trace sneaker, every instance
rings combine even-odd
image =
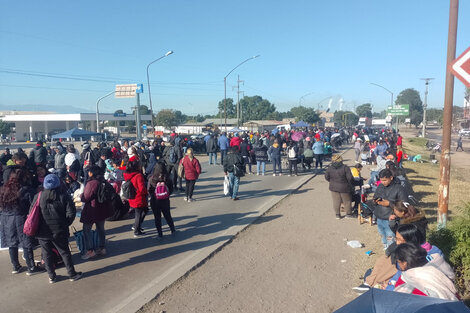
[[[279,173],[278,176],[282,176],[282,173]]]
[[[57,282],[57,277],[55,274],[53,277],[49,277],[49,283],[52,284]]]
[[[12,272],[10,273],[14,274],[17,274],[21,272],[22,271],[22,267],[20,266],[13,268]]]
[[[339,220],[342,218],[340,214],[336,214],[336,219]]]
[[[142,227],[141,226],[140,231],[143,231],[145,229]],[[134,232],[135,229],[133,225],[131,228]]]
[[[188,198],[186,197],[183,198],[184,201],[188,201]]]
[[[362,284],[356,287],[354,287],[351,289],[360,294],[362,294],[366,292],[370,289],[370,286],[365,283]]]
[[[79,280],[82,276],[82,272],[76,272],[75,275],[71,276],[70,275],[69,281],[73,282]]]
[[[142,236],[146,234],[145,233],[141,231],[134,233],[134,238],[137,238]]]
[[[45,269],[40,267],[35,266],[31,268],[28,268],[26,275],[28,276],[32,276],[36,274],[43,273],[45,272]]]
[[[97,256],[94,250],[90,250],[88,251],[83,255],[81,257],[82,260],[87,260],[91,258],[93,258]]]
[[[186,201],[189,202],[193,202],[195,200],[192,198],[190,198]]]
[[[259,176],[261,174],[257,173],[256,175]]]
[[[236,201],[240,199],[237,197],[233,198],[232,200]]]
[[[276,176],[275,172],[273,175],[274,176]]]
[[[107,252],[105,248],[101,248],[96,250],[96,255],[100,255],[103,256],[107,254]]]

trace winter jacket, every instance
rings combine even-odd
[[[23,232],[24,224],[35,192],[33,188],[26,186],[20,188],[18,201],[14,204],[0,209],[0,239],[2,248],[11,247],[18,247],[20,243],[30,248],[29,242]]]
[[[99,203],[97,200],[97,195],[99,186],[104,180],[102,176],[92,177],[86,184],[83,192],[80,197],[80,198],[84,205],[81,215],[80,222],[88,224],[96,223],[104,220],[112,215],[111,201],[103,203]]]
[[[60,152],[55,154],[54,159],[54,168],[57,169],[64,169],[66,168],[65,159],[66,154],[61,151],[63,151],[60,147]]]
[[[133,199],[128,199],[130,207],[135,208],[148,208],[148,203],[147,199],[148,193],[145,182],[143,174],[139,172],[135,172],[127,173],[123,173],[125,182],[130,180],[136,191],[136,197]]]
[[[195,158],[193,157],[192,161],[188,156],[185,156],[181,161],[182,164],[184,168],[184,173],[186,181],[187,180],[197,180],[201,172],[201,167],[199,161]]]
[[[317,155],[324,154],[324,151],[323,142],[319,141],[317,141],[313,144],[312,149],[314,154]]]
[[[314,154],[314,152],[312,151],[313,150],[307,147],[304,151],[303,154],[305,158],[313,158]],[[323,150],[323,147],[322,148]]]
[[[268,161],[267,150],[268,152],[268,147],[265,145],[259,146],[259,145],[254,148],[255,153],[256,161],[262,162],[266,162]]]
[[[220,150],[227,150],[229,147],[229,142],[228,138],[224,135],[221,135],[218,140],[218,143],[217,141]]]
[[[272,160],[273,159],[279,158],[280,160],[282,147],[278,144],[276,148],[274,145],[269,146],[268,152],[271,156]]]
[[[32,149],[29,155],[29,159],[34,161],[35,164],[46,164],[47,162],[47,149],[41,145],[37,146],[33,149]]]
[[[69,227],[74,221],[76,213],[76,209],[72,199],[67,193],[59,189],[51,189],[53,190],[46,189],[41,193],[40,204],[41,214],[39,228],[35,237],[42,239],[50,239],[64,237],[69,237]],[[37,194],[32,202],[31,209],[34,204],[39,194]]]
[[[345,165],[341,162],[333,162],[327,169],[325,173],[325,178],[329,183],[329,190],[335,192],[346,193],[350,193],[352,189],[354,179],[350,170],[348,166]]]
[[[241,142],[241,138],[238,136],[233,137],[230,141],[230,147],[234,147],[235,146],[240,147]]]
[[[183,157],[181,149],[177,146],[173,146],[169,145],[171,146],[166,146],[164,150],[163,151],[163,155],[162,155],[164,160],[167,165],[173,165],[178,164],[178,161]],[[170,160],[170,154],[173,147],[176,154],[177,162],[175,163],[171,163]]]
[[[210,137],[208,141],[206,143],[206,152],[210,153],[214,153],[217,152],[217,143],[215,138],[214,137]]]
[[[240,145],[240,153],[242,157],[250,157],[251,145],[243,141],[242,141]]]
[[[241,169],[245,169],[244,162],[244,161],[240,153],[229,152],[224,160],[223,165],[224,169],[224,173],[233,172],[234,168],[232,167],[235,165]]]
[[[7,153],[3,153],[0,157],[0,163],[4,165],[6,165],[9,160],[12,159],[12,155],[11,153],[5,154]]]
[[[289,161],[293,161],[297,160],[297,159],[299,155],[299,148],[295,145],[291,147],[288,147],[287,150],[287,156]],[[294,157],[290,157],[289,154],[290,150],[293,149],[295,153],[295,156]]]
[[[426,231],[428,222],[425,216],[424,212],[419,211],[415,216],[411,217],[405,217],[401,218],[397,217],[394,219],[389,221],[389,226],[393,233],[396,233],[396,231],[399,225],[406,224],[412,224],[416,225],[418,229],[424,236],[426,239]]]
[[[394,178],[390,184],[386,187],[382,184],[379,185],[376,190],[374,195],[374,199],[380,198],[384,200],[388,200],[390,202],[390,206],[386,207],[380,205],[376,205],[374,212],[377,218],[381,219],[388,220],[393,211],[392,207],[395,202],[400,200],[403,201],[407,201],[407,197],[406,193],[404,189],[400,184],[398,180]]]

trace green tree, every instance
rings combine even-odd
[[[443,110],[441,109],[432,108],[427,110],[427,121],[429,122],[436,121],[441,125],[442,125],[443,119]]]
[[[264,99],[260,96],[254,96],[250,97],[246,96],[239,100],[240,101],[241,117],[243,122],[250,120],[263,120],[268,119],[269,116],[276,111],[276,106],[266,99]]]
[[[384,110],[380,112],[373,112],[372,117],[375,118],[384,119],[386,116],[386,110]]]
[[[310,108],[302,106],[298,106],[290,109],[291,114],[295,117],[297,121],[303,120],[304,121],[310,124],[318,122],[320,118],[317,112],[312,108]]]
[[[366,103],[361,105],[356,108],[356,112],[359,117],[367,117],[372,118],[373,114],[372,113],[372,106],[370,103]]]
[[[227,118],[236,118],[236,106],[232,98],[228,98],[226,99],[227,113]],[[217,117],[225,117],[225,106],[224,99],[218,102],[218,112]]]
[[[420,97],[419,92],[412,88],[408,88],[400,92],[396,99],[395,104],[410,104],[410,114],[411,124],[418,126],[422,122],[423,118],[423,104]]]
[[[178,120],[177,116],[173,110],[169,109],[161,109],[156,116],[156,125],[160,125],[165,127],[166,128],[170,129],[174,126],[178,125]]]
[[[9,123],[5,122],[1,120],[0,121],[0,134],[4,136],[6,136],[10,134],[11,133],[11,129],[12,125]]]

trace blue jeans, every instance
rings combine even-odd
[[[273,169],[273,173],[276,174],[282,174],[281,161],[280,156],[272,156]]]
[[[209,152],[209,164],[214,164],[212,163],[216,164],[217,162],[217,152]],[[213,160],[214,157],[214,162],[212,162]]]
[[[241,178],[234,175],[233,172],[229,172],[228,174],[229,180],[229,195],[230,195],[232,199],[235,199],[237,197],[238,193],[240,179]]]
[[[83,226],[83,233],[86,247],[86,251],[93,250],[94,246],[93,241],[93,236],[91,231],[93,224],[84,223]],[[105,220],[94,223],[96,224],[96,229],[98,236],[98,248],[102,249],[103,248],[105,247],[105,230],[104,228]]]
[[[220,156],[221,160],[221,164],[223,165],[223,162],[227,154],[227,150],[220,150],[221,158]]]
[[[394,241],[395,236],[391,229],[390,230],[389,221],[387,220],[377,218],[377,223],[378,231],[381,236],[382,242],[386,247],[390,246]]]
[[[258,176],[260,173],[260,164],[262,167],[262,172],[263,176],[265,174],[266,162],[262,161],[257,161],[257,172]]]

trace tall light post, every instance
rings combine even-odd
[[[391,94],[391,107],[393,107],[393,92],[388,89],[385,87],[375,83],[369,83],[371,84],[379,87],[382,88],[387,91]],[[398,117],[395,118],[397,119],[396,122],[396,126],[398,132]]]
[[[260,56],[261,55],[256,55],[245,60],[232,69],[224,78],[224,106],[225,124],[224,122],[225,128],[225,132],[227,129],[227,114],[226,95],[226,80],[229,75],[237,68],[248,61],[256,58]]]
[[[153,116],[153,109],[152,104],[151,93],[149,77],[149,67],[154,63],[165,57],[169,56],[169,55],[173,54],[173,51],[170,50],[162,56],[153,61],[148,64],[146,70],[148,87],[149,101],[151,117],[151,124],[153,133],[153,137],[155,141],[155,130]]]
[[[299,98],[299,106],[301,106],[301,103],[304,98],[309,95],[313,94],[315,92],[310,92],[304,95]]]
[[[317,110],[319,113],[320,109],[320,103],[328,99],[329,99],[333,98],[330,96],[328,97],[327,97],[323,99],[317,103]]]
[[[426,86],[424,102],[423,109],[423,122],[422,133],[422,137],[425,138],[426,126],[427,121],[426,120],[427,101],[428,90],[428,86],[431,80],[435,79],[433,78],[422,78],[420,79],[425,81],[425,86]]]
[[[99,102],[103,99],[115,93],[115,91],[113,91],[104,96],[99,99],[98,100],[96,106],[96,113],[97,133],[101,132],[100,131],[99,120]]]

